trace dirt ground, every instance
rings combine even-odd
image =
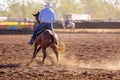
[[[40,51],[39,53],[35,59],[30,65],[25,65],[31,60],[33,51],[33,46],[29,46],[27,43],[32,35],[0,35],[0,80],[120,80],[120,34],[100,34],[88,33],[90,34],[83,33],[79,34],[73,33],[75,34],[62,33],[58,33],[59,40],[59,44],[61,41],[65,43],[66,47],[66,49],[65,53],[59,53],[59,61],[57,62],[56,58],[53,52],[50,48],[46,50],[48,52],[46,60],[44,65],[40,64],[42,59],[42,54]]]

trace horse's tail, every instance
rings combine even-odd
[[[52,34],[51,36],[51,43],[54,44],[55,42],[54,36]]]
[[[61,47],[59,47],[57,42],[56,42],[54,37],[55,36],[51,35],[51,47],[53,47],[53,48],[62,52],[65,52],[65,44],[63,43],[61,43]]]

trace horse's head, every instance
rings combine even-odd
[[[40,14],[39,10],[37,13],[31,14],[34,16],[38,23],[40,23],[39,16],[39,12]]]

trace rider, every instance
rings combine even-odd
[[[66,28],[67,26],[71,20],[70,20],[69,16],[66,16],[64,19],[65,24]]]
[[[48,1],[45,5],[45,8],[40,11],[39,18],[40,24],[37,25],[34,29],[31,39],[29,43],[31,46],[33,44],[36,37],[37,32],[41,31],[43,28],[47,28],[51,30],[52,32],[53,30],[53,22],[55,21],[56,15],[54,11],[53,11],[51,7],[52,7],[52,4],[49,2]]]

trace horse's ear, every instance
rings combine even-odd
[[[39,11],[36,13],[31,14],[35,17],[35,16],[39,15]]]
[[[35,14],[31,14],[34,16],[35,18]]]

